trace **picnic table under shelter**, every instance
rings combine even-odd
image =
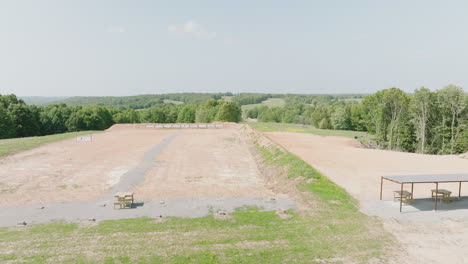
[[[439,189],[439,183],[459,183],[458,195],[459,199],[461,195],[461,186],[462,182],[468,182],[468,173],[464,174],[437,174],[415,175],[401,175],[385,176],[381,176],[380,200],[382,200],[383,181],[385,180],[400,184],[400,191],[394,191],[400,193],[400,213],[402,210],[402,205],[404,196],[410,196],[412,200],[412,197],[415,183],[435,183],[435,189],[431,190],[432,192],[432,199],[435,193],[434,206],[434,210],[437,210],[438,199],[439,195],[443,197],[451,194],[447,190]],[[403,191],[404,184],[411,184],[411,192]]]

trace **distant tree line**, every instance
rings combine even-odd
[[[84,130],[104,130],[116,123],[142,123],[146,122],[157,123],[182,123],[205,122],[221,121],[232,122],[239,122],[241,117],[241,110],[240,105],[236,102],[226,102],[222,100],[210,99],[202,104],[185,104],[181,105],[167,104],[159,104],[143,110],[136,110],[129,108],[123,110],[119,109],[95,105],[87,106],[68,106],[65,104],[56,104],[45,106],[28,105],[14,95],[0,95],[0,138],[9,138],[35,136],[45,135]]]
[[[334,96],[313,96],[307,97],[292,95],[285,97],[287,104],[284,108],[261,106],[250,109],[247,113],[247,117],[256,118],[260,121],[265,122],[297,123],[311,125],[318,128],[362,131],[366,131],[373,135],[378,147],[393,150],[433,154],[447,154],[462,153],[468,151],[468,96],[461,87],[450,85],[434,92],[426,88],[416,89],[413,94],[408,94],[396,88],[386,89],[365,97],[345,98],[341,98]]]
[[[189,104],[201,104],[211,99],[218,100],[226,96],[232,96],[233,94],[229,92],[225,93],[178,93],[170,94],[148,95],[127,96],[117,97],[108,96],[98,97],[71,97],[55,102],[55,104],[63,103],[69,106],[84,106],[93,105],[104,106],[124,110],[129,108],[132,109],[144,109],[163,104],[165,100],[177,101]]]

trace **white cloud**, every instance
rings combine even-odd
[[[197,33],[201,31],[201,26],[197,23],[194,21],[187,21],[183,26],[184,32],[189,33]]]
[[[216,32],[207,31],[202,25],[197,22],[192,20],[193,21],[188,21],[182,25],[178,26],[173,24],[168,26],[167,30],[171,33],[177,33],[191,35],[201,37],[209,38],[211,39],[216,38],[217,34]]]
[[[109,28],[109,32],[114,33],[124,33],[126,32],[126,28],[122,26],[113,26]]]
[[[169,25],[167,29],[169,33],[170,32],[173,33],[177,32],[177,26],[175,25]]]

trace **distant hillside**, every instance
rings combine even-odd
[[[354,100],[359,101],[366,95],[358,94],[324,95],[278,94],[248,93],[233,94],[229,92],[227,93],[183,93],[161,94],[154,94],[116,97],[112,96],[92,97],[85,96],[64,98],[58,97],[24,97],[26,102],[29,104],[43,105],[64,103],[69,106],[81,106],[96,105],[121,109],[144,109],[163,104],[202,104],[211,99],[217,100],[222,99],[229,101],[236,102],[242,105],[252,105],[259,104],[263,102],[280,102],[282,106],[285,104],[301,104],[326,105],[333,101],[344,100]]]
[[[166,103],[183,104],[183,103],[194,104],[200,104],[212,99],[220,99],[224,96],[232,96],[232,93],[210,93],[212,94],[204,93],[175,93],[173,94],[163,94],[143,95],[131,96],[113,97],[109,96],[101,97],[72,97],[53,102],[54,103],[64,103],[70,106],[79,106],[96,105],[124,109],[128,108],[135,109],[142,109],[149,108],[155,105]]]
[[[47,105],[57,101],[64,100],[69,97],[51,97],[33,96],[27,96],[23,97],[20,97],[20,99],[22,99],[26,103],[30,105]]]

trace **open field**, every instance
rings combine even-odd
[[[367,134],[365,132],[342,130],[319,129],[308,125],[295,124],[277,123],[252,122],[251,122],[249,125],[254,128],[260,131],[265,132],[293,132],[308,133],[320,136],[336,136],[352,138],[357,137],[363,137]]]
[[[312,263],[332,262],[337,263],[388,263],[388,252],[395,252],[394,239],[384,231],[381,223],[359,212],[355,200],[344,191],[297,157],[277,147],[261,135],[243,126],[233,126],[223,129],[183,130],[172,129],[162,130],[126,127],[122,130],[117,127],[95,136],[92,143],[67,140],[46,145],[0,159],[1,172],[0,179],[10,190],[0,194],[0,199],[19,206],[2,205],[0,209],[4,218],[16,217],[19,213],[29,224],[37,219],[44,223],[0,229],[0,262],[9,263],[25,262],[40,263]],[[110,206],[102,207],[116,190],[134,190],[138,206],[132,209],[114,210]],[[46,223],[48,218],[68,221]],[[12,181],[16,183],[15,188],[10,188]]]
[[[441,204],[439,211],[433,213],[431,203],[428,208],[417,206],[423,202],[416,200],[413,206],[404,206],[404,213],[400,214],[398,208],[399,203],[393,201],[392,191],[399,189],[399,185],[385,182],[383,192],[385,201],[379,201],[380,185],[380,176],[385,175],[430,174],[464,173],[468,172],[468,160],[449,155],[443,156],[427,155],[361,148],[360,143],[354,140],[340,137],[324,137],[305,133],[267,132],[266,135],[272,140],[303,159],[346,190],[360,201],[361,210],[367,214],[378,216],[384,220],[385,227],[388,232],[396,235],[409,257],[401,263],[466,263],[468,256],[466,249],[468,245],[468,205],[466,196],[461,201],[457,201],[452,204]],[[434,184],[416,184],[414,192],[415,199],[430,197],[430,189],[436,188]],[[458,184],[439,184],[440,188],[448,189],[458,194]],[[465,191],[461,195],[467,195],[466,186],[464,184]]]
[[[336,136],[341,137],[354,138],[363,144],[367,145],[371,140],[371,136],[365,132],[344,130],[319,129],[308,125],[295,124],[277,123],[254,122],[250,122],[249,125],[254,128],[260,131],[265,132],[289,132],[308,133],[320,136]]]
[[[175,104],[177,105],[184,104],[184,102],[180,101],[171,100],[167,99],[165,99],[162,101],[166,104]]]
[[[82,136],[97,133],[100,131],[81,131],[79,132],[74,132],[37,137],[14,138],[12,139],[0,139],[0,157],[6,155],[12,154],[21,151],[30,149],[49,143],[62,140],[73,138],[77,136]]]
[[[285,105],[285,100],[282,98],[270,98],[258,104],[254,104],[244,105],[242,107],[243,112],[251,109],[258,106],[278,107],[284,107]]]

